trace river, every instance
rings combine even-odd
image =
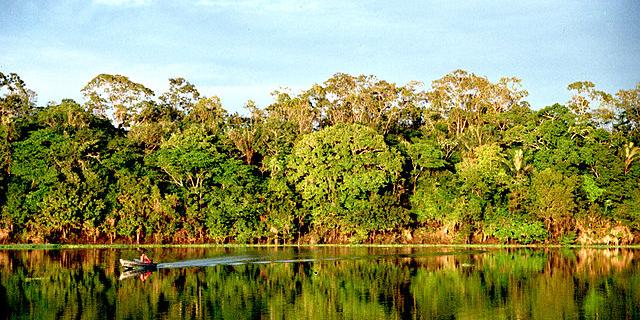
[[[125,273],[118,263],[119,258],[131,259],[140,255],[140,249],[0,250],[0,319],[189,319],[196,318],[221,319],[547,319],[640,319],[640,250],[634,249],[493,248],[425,247],[234,247],[160,248],[146,249],[146,254],[159,264],[157,269],[147,273]]]

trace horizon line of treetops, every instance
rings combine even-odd
[[[82,104],[69,99],[36,107],[34,94],[16,73],[0,74],[0,242],[236,243],[494,243],[626,244],[640,241],[640,84],[613,94],[598,90],[592,82],[574,82],[567,87],[574,93],[568,102],[533,110],[526,101],[527,92],[516,77],[505,77],[495,81],[458,69],[432,82],[429,88],[415,81],[401,86],[370,76],[339,73],[298,93],[275,91],[273,102],[262,110],[249,100],[246,115],[227,113],[216,96],[203,97],[196,87],[183,78],[169,79],[169,89],[160,95],[122,75],[99,74],[80,90],[86,99]]]

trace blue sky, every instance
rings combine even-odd
[[[122,74],[160,93],[166,89],[169,78],[181,76],[195,84],[204,95],[219,95],[228,111],[240,111],[246,100],[252,99],[264,108],[271,100],[270,92],[281,87],[291,88],[294,92],[324,81],[335,73],[368,74],[400,84],[413,80],[423,81],[426,85],[455,69],[463,69],[495,80],[503,76],[518,76],[530,94],[527,100],[536,108],[568,99],[567,85],[573,81],[590,80],[599,88],[611,92],[634,87],[640,80],[640,1],[440,1],[224,0],[169,1],[159,0],[134,0],[22,1],[0,0],[0,71],[18,73],[39,96],[39,105],[69,97],[82,101],[80,90],[94,76],[101,73]]]

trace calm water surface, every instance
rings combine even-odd
[[[312,247],[288,248],[223,248],[149,249],[147,254],[158,263],[158,270],[148,274],[127,274],[118,266],[118,258],[136,258],[140,253],[133,249],[48,250],[0,250],[0,319],[163,319],[196,318],[225,319],[554,319],[640,319],[640,250],[622,249],[484,249],[405,247],[378,248]]]

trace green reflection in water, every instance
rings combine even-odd
[[[562,249],[490,249],[486,251],[445,248],[363,248],[321,247],[317,248],[236,248],[156,249],[148,254],[163,265],[143,282],[138,276],[119,281],[122,271],[117,264],[119,258],[131,258],[140,254],[134,250],[120,249],[0,251],[0,319],[157,319],[192,318],[237,319],[265,318],[280,319],[540,319],[578,318],[595,319],[640,319],[640,269],[638,265],[639,250],[582,249],[573,251]]]

